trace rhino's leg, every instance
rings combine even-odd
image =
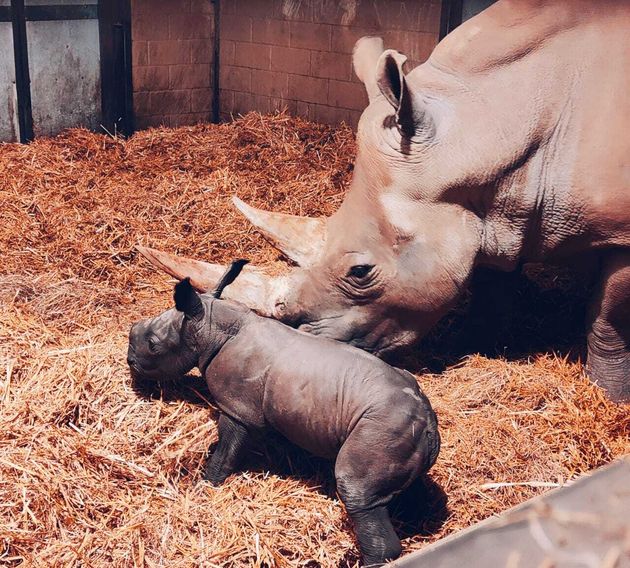
[[[338,493],[352,520],[363,562],[367,566],[379,566],[398,557],[402,550],[400,541],[393,528],[387,506],[396,494],[403,490],[413,479],[415,471],[414,465],[420,461],[396,455],[401,447],[400,440],[389,440],[384,427],[387,422],[375,421],[360,421],[344,443],[337,457],[335,471]]]
[[[620,402],[630,402],[630,253],[613,253],[603,261],[601,283],[590,309],[590,329],[588,335],[588,351],[587,368],[590,378],[605,389],[613,400]]]
[[[250,434],[246,428],[242,424],[225,414],[221,414],[218,425],[219,441],[213,455],[207,460],[204,478],[209,481],[214,485],[219,485],[232,473],[238,468],[241,459],[247,448],[247,444],[250,438]]]
[[[357,510],[349,513],[353,523],[364,567],[375,567],[382,566],[387,562],[398,558],[402,551],[400,541],[393,528],[387,506],[380,506],[367,510]]]

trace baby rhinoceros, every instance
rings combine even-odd
[[[221,415],[218,424],[219,444],[207,463],[205,477],[214,484],[221,484],[237,467],[252,433],[270,428],[279,432],[295,444],[321,457],[334,459],[337,490],[353,522],[363,562],[368,565],[379,565],[400,555],[401,545],[390,520],[387,505],[393,498],[433,465],[439,452],[440,440],[435,413],[411,374],[388,365],[374,356],[350,346],[295,330],[275,320],[260,317],[241,304],[219,299],[223,287],[233,281],[246,261],[235,261],[213,294],[198,295],[186,278],[175,286],[175,307],[154,318],[136,323],[130,331],[128,362],[134,375],[147,379],[178,378],[196,366],[202,373]]]

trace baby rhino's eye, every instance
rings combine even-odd
[[[153,353],[155,353],[157,349],[158,345],[158,343],[156,339],[154,338],[149,338],[148,340],[148,344],[149,350]]]
[[[348,271],[347,276],[359,279],[365,278],[370,272],[374,266],[367,264],[360,265],[355,265],[351,267]]]

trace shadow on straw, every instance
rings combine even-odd
[[[161,400],[166,402],[179,401],[183,401],[196,406],[215,408],[212,403],[212,399],[205,380],[199,375],[194,373],[190,373],[176,380],[170,381],[150,381],[131,374],[131,386],[136,395],[142,398],[150,400]],[[218,410],[216,418],[218,419]]]
[[[296,446],[277,433],[271,431],[255,436],[245,462],[241,466],[241,471],[271,474],[286,478],[298,480],[310,489],[318,492],[332,499],[337,498],[333,463],[329,460],[317,457]],[[440,486],[426,475],[420,478],[391,503],[392,519],[402,539],[417,535],[428,536],[438,531],[448,516],[446,495]],[[167,383],[148,382],[132,377],[132,388],[141,397],[154,400],[173,401],[184,401],[194,405],[208,407],[213,410],[211,420],[218,420],[219,412],[212,406],[211,397],[204,380],[199,375],[187,375],[180,380]],[[208,448],[208,456],[212,455],[217,442]]]
[[[491,358],[500,357],[509,361],[518,360],[533,354],[553,352],[573,363],[584,355],[586,305],[592,286],[592,274],[586,268],[580,273],[573,269],[530,264],[519,271],[507,273],[486,269],[476,269],[465,296],[416,348],[392,362],[415,373],[426,371],[440,374],[448,367],[458,363],[467,355],[477,353]]]

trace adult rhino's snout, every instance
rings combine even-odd
[[[272,317],[293,328],[300,328],[305,321],[304,314],[287,303],[286,299],[274,301],[274,308],[272,313]]]

